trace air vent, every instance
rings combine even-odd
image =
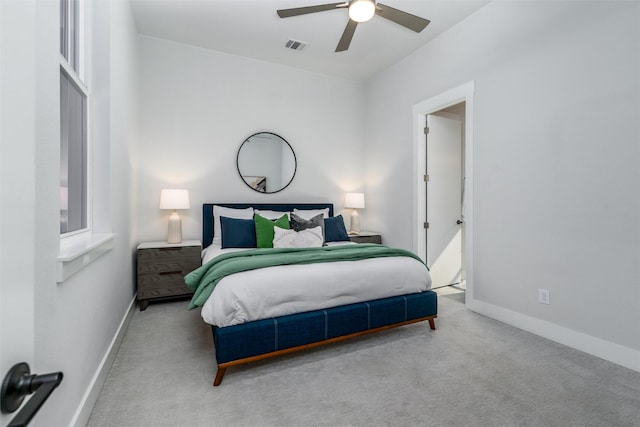
[[[286,42],[285,46],[286,48],[299,51],[303,50],[307,45],[308,43],[291,39],[290,39]]]

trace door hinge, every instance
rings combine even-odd
[[[430,178],[431,177],[427,174],[424,175],[424,180],[425,182],[429,182]]]
[[[424,227],[425,229],[429,229],[429,224],[428,222],[424,222]]]
[[[427,126],[425,126],[424,130],[424,134],[427,135],[429,134],[429,127]]]

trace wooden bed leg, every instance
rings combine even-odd
[[[224,368],[218,367],[214,381],[213,386],[219,386],[222,381],[224,375],[226,371],[226,368]]]
[[[434,330],[436,329],[435,324],[435,320],[433,319],[429,319],[428,321],[431,329]]]

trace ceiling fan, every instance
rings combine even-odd
[[[325,11],[337,9],[348,9],[349,20],[335,51],[337,52],[346,51],[349,47],[358,23],[370,20],[374,15],[378,15],[418,33],[422,31],[431,21],[417,16],[391,7],[380,3],[376,3],[376,0],[349,0],[344,2],[277,10],[278,17],[284,18]]]

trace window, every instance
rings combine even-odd
[[[60,0],[60,52],[72,69],[78,71],[79,60],[79,31],[80,25],[79,4],[78,0]]]
[[[89,89],[85,81],[84,70],[85,55],[83,38],[84,32],[84,2],[80,0],[60,0],[60,51],[61,55],[60,76],[60,116],[61,124],[60,147],[60,234],[63,235],[89,229],[88,145],[88,111]]]
[[[60,213],[60,234],[87,229],[87,104],[87,97],[63,70],[60,77],[61,136],[60,153],[60,194],[61,198]]]
[[[92,124],[106,122],[109,118],[94,114],[109,102],[102,100],[99,108],[91,108],[100,98],[90,96],[92,85],[95,81],[91,72],[93,59],[90,50],[92,36],[97,36],[101,47],[109,34],[92,33],[91,28],[94,19],[98,19],[100,23],[108,22],[108,18],[96,12],[108,10],[107,3],[88,0],[58,0],[60,5],[60,155],[60,178],[59,182],[60,204],[60,240],[56,268],[56,283],[62,283],[114,247],[115,234],[105,231],[109,227],[93,217],[92,202],[94,196],[108,197],[100,193],[96,177],[104,178],[108,172],[102,169],[94,175],[93,164],[90,160],[93,154],[108,152],[108,146],[102,146],[103,139],[91,137]],[[106,201],[99,199],[103,206]]]

